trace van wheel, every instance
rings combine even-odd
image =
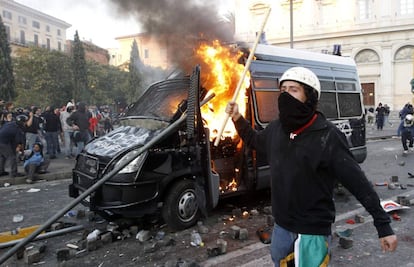
[[[162,209],[162,217],[169,227],[175,230],[180,230],[188,228],[196,223],[200,215],[200,213],[197,202],[197,198],[195,188],[194,181],[190,180],[183,180],[174,184],[166,196],[164,202]]]

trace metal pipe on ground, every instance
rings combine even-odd
[[[41,240],[56,236],[61,235],[68,233],[77,231],[85,229],[83,225],[77,225],[75,226],[69,227],[45,233],[46,234],[41,234],[34,238],[33,241]],[[0,243],[0,249],[10,247],[22,241],[24,239],[20,239],[11,241],[8,242]]]

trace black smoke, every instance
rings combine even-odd
[[[185,62],[189,57],[188,52],[193,49],[196,45],[202,41],[220,40],[222,42],[229,42],[233,39],[232,29],[229,25],[223,22],[223,18],[219,16],[218,5],[218,1],[210,0],[147,0],[110,0],[115,6],[118,13],[122,15],[133,16],[139,23],[142,27],[142,33],[164,38],[169,48],[175,51],[169,54],[175,57],[171,59],[179,65]]]

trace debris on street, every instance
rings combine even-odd
[[[349,237],[340,237],[339,240],[339,244],[342,248],[347,249],[351,248],[353,245],[353,239]]]
[[[335,235],[338,237],[350,237],[352,235],[353,231],[351,228],[337,227],[339,228],[335,231]]]
[[[265,244],[269,244],[271,243],[271,239],[272,235],[273,227],[269,226],[266,226],[259,228],[256,233],[258,236],[261,242]]]
[[[36,230],[39,226],[40,225],[34,225],[36,226],[32,226],[23,228],[17,228],[10,231],[0,233],[0,243],[8,242],[12,240],[15,240],[23,238],[29,235]]]
[[[381,201],[381,205],[386,212],[394,211],[397,210],[408,209],[411,207],[401,205],[394,201],[390,200],[383,200],[385,201]]]
[[[193,230],[193,232],[191,234],[191,240],[190,244],[195,247],[200,246],[204,246],[204,244],[200,235],[197,231]]]
[[[396,213],[398,212],[393,212],[392,217],[393,219],[397,221],[401,221],[401,217]]]
[[[365,217],[361,215],[357,214],[358,215],[355,215],[354,219],[356,223],[364,223],[365,221]]]
[[[18,215],[14,215],[13,218],[13,222],[18,223],[18,222],[22,222],[24,218],[24,216],[20,214],[16,214]]]
[[[31,193],[39,192],[41,190],[36,188],[31,188],[26,192]]]

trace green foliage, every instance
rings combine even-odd
[[[72,98],[74,89],[74,77],[72,69],[72,58],[68,55],[64,53],[56,51],[49,51],[45,49],[35,47],[21,50],[14,61],[14,66],[16,81],[16,88],[18,95],[16,101],[16,106],[30,106],[35,105],[43,107],[50,105],[55,106],[61,106],[67,103]],[[113,105],[125,102],[125,96],[128,89],[128,73],[120,70],[112,66],[105,65],[104,66],[92,61],[87,63],[89,82],[88,86],[93,92],[88,104],[99,106],[103,104]]]
[[[122,71],[112,66],[105,65],[101,65],[93,61],[87,62],[85,59],[85,53],[76,31],[75,39],[71,55],[57,51],[49,51],[45,49],[36,47],[22,48],[16,52],[18,57],[14,58],[12,69],[14,69],[16,90],[18,96],[15,100],[15,106],[23,107],[35,105],[43,107],[48,106],[61,106],[67,103],[71,99],[75,99],[75,101],[83,101],[91,105],[113,105],[117,106],[127,103],[126,98],[129,91],[129,76],[128,72]],[[2,91],[0,97],[3,98],[5,94]],[[1,41],[0,46],[6,43]]]
[[[14,76],[13,73],[13,66],[11,56],[11,51],[7,37],[6,29],[3,23],[1,16],[0,17],[0,98],[7,101],[11,101],[16,97]]]
[[[49,105],[58,106],[65,104],[68,100],[72,98],[73,85],[72,80],[72,73],[70,61],[70,57],[61,52],[55,51],[48,51],[45,49],[33,47],[29,49],[26,53],[21,55],[15,59],[16,85],[18,92],[18,97],[15,101],[21,106],[27,106],[36,105],[45,106]]]
[[[127,93],[127,95],[129,102],[135,101],[137,99],[141,96],[144,91],[145,88],[143,88],[142,83],[143,78],[142,75],[143,64],[140,59],[137,44],[135,38],[134,40],[131,49],[130,57],[129,70],[129,89]]]
[[[96,105],[109,104],[114,104],[115,100],[120,99],[125,100],[124,96],[127,90],[126,89],[128,86],[128,73],[121,71],[117,68],[112,66],[105,65],[101,65],[93,61],[87,63],[88,67],[89,87],[91,91],[91,103],[95,103]]]
[[[76,31],[74,38],[72,50],[72,69],[74,77],[74,85],[73,98],[76,101],[83,101],[90,104],[90,100],[91,94],[88,85],[87,66],[85,58],[85,54],[84,49],[82,43],[79,38],[78,32]]]

